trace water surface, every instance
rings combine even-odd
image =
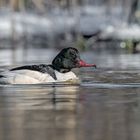
[[[82,53],[82,58],[86,59],[86,61],[96,63],[99,68],[95,70],[90,68],[86,69],[74,70],[81,79],[81,85],[66,85],[61,84],[53,85],[42,84],[34,85],[0,85],[0,140],[48,140],[96,140],[140,140],[140,135],[139,131],[140,127],[140,66],[139,55],[132,55],[128,54],[114,55],[98,55],[90,52]],[[28,63],[50,63],[52,58],[58,51],[48,50],[45,55],[37,55],[37,51],[40,54],[46,53],[43,51],[34,50],[27,54],[25,59],[21,59],[21,52],[17,52],[16,59],[12,57],[0,59],[1,69],[7,68]],[[13,55],[9,50],[9,54]],[[51,58],[49,54],[51,51]]]

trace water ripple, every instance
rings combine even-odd
[[[85,87],[89,87],[102,88],[140,88],[140,83],[124,83],[120,84],[122,83],[119,84],[115,83],[117,84],[113,83],[82,83],[81,86]]]

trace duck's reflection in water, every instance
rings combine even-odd
[[[140,138],[139,128],[140,124],[140,107],[139,103],[140,97],[140,87],[132,88],[102,88],[75,86],[63,86],[53,87],[41,85],[42,86],[17,86],[1,88],[0,91],[0,140],[41,140],[87,140],[117,140],[115,139],[124,140],[139,140]]]
[[[52,87],[46,86],[48,87],[42,86],[34,87],[22,87],[14,86],[16,87],[11,87],[1,88],[0,109],[1,114],[0,115],[0,139],[20,140],[24,139],[37,140],[50,139],[48,140],[54,139],[58,139],[62,140],[66,137],[67,140],[70,140],[75,139],[74,131],[76,119],[76,114],[75,116],[76,108],[77,92],[80,88],[77,86],[68,86]]]

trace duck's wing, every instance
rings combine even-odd
[[[47,73],[56,80],[57,80],[54,69],[53,69],[52,65],[49,65],[42,64],[38,65],[28,65],[14,68],[9,71],[25,70],[38,71],[38,72],[43,73]]]

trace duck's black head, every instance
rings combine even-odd
[[[88,67],[96,67],[96,65],[94,64],[87,64],[82,60],[81,60],[79,52],[76,48],[69,47],[67,48],[62,49],[60,53],[56,56],[52,62],[52,66],[57,70],[58,70],[58,71],[63,73],[68,72],[73,68]]]

